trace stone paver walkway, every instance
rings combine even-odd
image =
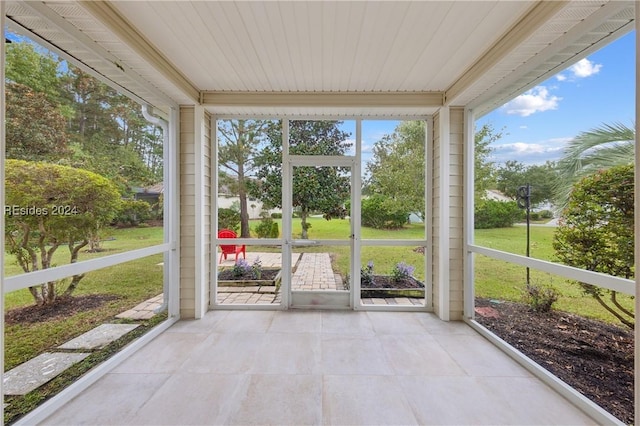
[[[292,290],[345,290],[340,279],[339,285],[331,265],[331,261],[329,253],[304,253],[298,263],[294,273],[291,279],[291,286]]]
[[[39,387],[53,379],[68,368],[86,358],[91,353],[46,352],[4,373],[3,378],[3,390],[5,395],[24,395]]]
[[[159,295],[145,301],[126,311],[115,316],[118,318],[124,319],[141,320],[148,319],[152,318],[155,314],[155,310],[161,306],[163,302],[163,293],[159,294]]]
[[[46,352],[4,373],[3,378],[3,388],[6,395],[25,395],[30,392],[48,382],[73,365],[83,360],[93,352],[99,350],[128,333],[140,325],[138,324],[103,324],[57,347],[55,352]]]

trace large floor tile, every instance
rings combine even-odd
[[[150,344],[146,345],[124,361],[114,369],[114,372],[123,373],[170,373],[178,371],[182,365],[203,343],[208,338],[208,334],[190,333],[171,333],[165,332],[159,336]]]
[[[321,362],[322,366],[321,370],[323,374],[339,375],[343,374],[352,375],[358,374],[379,375],[384,375],[393,374],[393,371],[386,357],[379,340],[375,337],[361,337],[334,335],[322,335],[322,358]]]
[[[339,311],[326,311],[322,313],[322,333],[331,334],[369,336],[373,336],[375,333],[373,326],[368,316],[363,312],[359,313]]]
[[[215,324],[213,328],[215,332],[224,333],[253,332],[266,332],[270,327],[276,312],[274,311],[261,311],[239,310],[237,311],[229,311],[227,315]]]
[[[477,335],[477,332],[467,324],[461,321],[443,321],[434,314],[432,313],[425,313],[427,314],[417,315],[417,319],[430,334],[446,334],[444,335],[458,334]]]
[[[438,342],[466,372],[468,374],[474,376],[510,376],[529,377],[531,376],[529,372],[486,339],[479,335],[453,334],[455,335],[435,335],[433,336]]]
[[[397,335],[384,335],[379,337],[384,352],[396,375],[434,375],[447,376],[451,375],[455,376],[466,375],[465,371],[457,364],[448,352],[444,350],[434,338],[428,335],[399,334]]]
[[[131,419],[136,413],[171,376],[166,374],[107,374],[99,381],[83,392],[77,397],[66,404],[63,408],[46,419],[44,425],[129,425],[133,424]]]
[[[246,391],[250,377],[246,375],[191,374],[176,374],[171,377],[137,412],[131,419],[130,425],[207,425],[222,424],[231,411],[235,410],[235,400]]]
[[[284,311],[277,311],[267,332],[278,332],[282,333],[286,332],[291,333],[319,333],[322,328],[322,313],[315,311],[294,311],[290,312]]]
[[[259,362],[259,350],[263,345],[266,333],[221,333],[210,335],[205,342],[197,348],[185,362],[182,369],[183,372],[196,373],[239,374],[249,373],[253,367],[255,363]]]
[[[320,401],[322,397],[322,377],[318,375],[253,375],[249,384],[244,390],[244,394],[239,392],[235,394],[237,409],[226,419],[222,420],[221,424],[232,425],[242,424],[259,425],[269,424],[274,425],[316,425],[322,423],[322,410]]]
[[[478,380],[482,387],[495,396],[495,400],[503,402],[501,407],[506,417],[512,415],[511,419],[507,419],[510,424],[528,424],[532,425],[543,424],[562,424],[585,425],[593,424],[593,420],[582,413],[545,384],[535,378],[507,377],[483,377]]]
[[[393,376],[371,376],[367,375],[355,376],[340,375],[338,376],[328,375],[324,377],[323,398],[323,423],[329,425],[372,425],[376,424],[397,425],[418,424],[412,409],[401,388]]]
[[[264,340],[262,345],[254,354],[254,361],[251,370],[251,374],[315,374],[320,372],[321,348],[321,340],[319,334],[315,333],[269,333]]]
[[[401,312],[366,312],[373,325],[376,334],[420,334],[424,335],[427,331],[418,319],[418,316],[423,315],[428,315],[425,313]]]
[[[229,315],[231,311],[222,310],[218,311],[209,311],[200,319],[193,319],[181,320],[171,326],[167,331],[167,333],[210,333],[215,331],[215,328],[218,323]]]

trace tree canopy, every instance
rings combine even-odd
[[[123,194],[135,187],[156,183],[162,179],[162,137],[161,130],[150,124],[144,118],[139,105],[93,77],[33,43],[26,38],[19,38],[6,46],[7,112],[7,158],[60,163],[96,172],[115,181]]]
[[[8,82],[6,86],[6,121],[5,125],[6,137],[6,157],[10,158],[37,161],[58,161],[71,153],[67,146],[66,121],[58,108],[52,104],[44,93],[38,92],[23,84]]]
[[[583,178],[600,170],[621,165],[633,164],[635,156],[635,131],[634,126],[629,127],[621,123],[605,124],[587,131],[580,133],[568,143],[557,166],[558,175],[555,184],[554,191],[558,206],[562,208],[566,205],[573,186]]]
[[[238,194],[240,205],[240,237],[245,238],[250,238],[249,217],[247,201],[249,182],[256,169],[255,159],[260,145],[266,137],[265,131],[269,121],[261,120],[221,120],[218,126],[219,141],[218,146],[218,159],[220,171],[220,182],[230,188],[232,192]]]
[[[574,186],[562,215],[562,218],[554,235],[553,247],[559,260],[568,265],[629,279],[634,276],[634,169],[632,165],[622,165],[599,171],[584,178]],[[597,300],[601,305],[628,326],[633,327],[633,314],[620,305],[617,300],[615,291],[607,290],[581,282],[582,289]],[[602,296],[609,294],[609,304]]]
[[[105,178],[89,171],[54,164],[8,159],[6,163],[6,198],[5,202],[6,238],[6,250],[15,257],[19,266],[26,272],[50,268],[53,255],[60,246],[65,245],[69,248],[71,264],[77,261],[79,251],[88,244],[90,239],[94,238],[101,228],[109,224],[117,213],[121,202],[120,194],[112,182]],[[38,304],[50,303],[57,297],[56,282],[51,282],[38,288],[32,287],[30,291]],[[68,295],[73,292],[82,276],[77,274],[63,292]]]
[[[497,167],[496,172],[496,188],[507,196],[516,199],[518,188],[527,185],[531,185],[531,193],[530,203],[534,206],[546,202],[551,202],[554,197],[553,187],[557,173],[555,163],[547,161],[544,165],[533,165],[527,166],[515,160],[509,160],[502,166]]]
[[[293,206],[300,216],[302,224],[302,238],[307,239],[310,226],[306,219],[313,213],[320,213],[328,220],[335,217],[342,218],[347,214],[343,206],[350,196],[350,179],[340,167],[294,167],[292,192],[293,198]],[[346,139],[351,135],[339,129],[340,121],[298,121],[289,122],[289,153],[293,155],[344,155],[352,144]],[[282,152],[283,148],[281,122],[270,122],[267,128],[267,137],[265,146],[261,149],[256,158],[257,171],[255,180],[251,186],[251,193],[263,202],[266,208],[282,207]]]
[[[380,207],[388,210],[392,209],[413,212],[424,218],[425,210],[425,125],[423,121],[402,121],[392,133],[384,136],[374,144],[372,159],[366,165],[368,176],[364,193],[371,195],[377,194],[384,196]]]

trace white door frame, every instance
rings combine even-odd
[[[360,172],[356,156],[289,155],[287,150],[283,155],[283,217],[282,221],[283,237],[283,258],[291,262],[293,247],[305,244],[312,244],[349,246],[351,255],[350,276],[354,278],[355,265],[360,265],[353,256],[357,251],[354,246],[359,239],[360,227],[352,220],[350,224],[350,238],[346,239],[296,240],[292,239],[293,187],[293,168],[303,166],[336,167],[346,167],[350,169],[351,201],[351,210],[350,214],[353,218],[354,208],[359,209],[356,205],[360,202],[360,187],[356,178]],[[291,284],[292,270],[293,265],[283,265],[283,270],[288,272],[283,275],[282,286],[283,300],[288,308],[354,309],[355,304],[355,289],[352,281],[349,291],[293,291]]]

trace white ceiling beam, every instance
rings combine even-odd
[[[472,85],[483,75],[506,57],[511,52],[528,38],[537,30],[565,7],[570,1],[545,1],[537,3],[509,30],[487,50],[484,54],[480,55],[478,60],[457,79],[445,92],[445,102],[448,104]]]
[[[385,92],[381,93],[363,92],[236,92],[202,91],[201,96],[201,103],[207,107],[381,107],[393,108],[422,107],[441,107],[444,102],[443,92]]]
[[[96,19],[104,25],[128,46],[132,49],[186,95],[196,102],[199,102],[199,89],[183,74],[138,31],[132,26],[128,20],[124,17],[106,1],[80,1],[79,4]],[[93,46],[98,46],[94,42]]]

